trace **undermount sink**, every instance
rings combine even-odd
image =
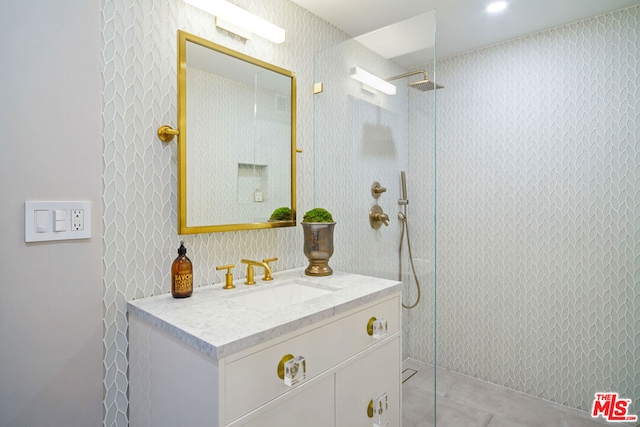
[[[244,306],[261,309],[275,309],[282,308],[331,293],[339,289],[331,287],[324,286],[301,280],[292,280],[279,284],[275,283],[266,285],[258,289],[252,290],[234,295],[230,295],[229,299]]]

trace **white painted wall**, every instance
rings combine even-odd
[[[27,2],[11,2],[4,4],[0,19],[4,39],[0,46],[0,112],[3,134],[0,144],[0,235],[2,239],[0,252],[0,426],[97,426],[102,422],[102,274],[101,257],[102,165],[100,74],[100,0],[36,0]],[[91,200],[93,237],[87,240],[25,244],[24,239],[24,200]]]

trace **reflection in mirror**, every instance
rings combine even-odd
[[[290,226],[295,226],[295,101],[296,79],[293,73],[183,32],[179,32],[179,127],[179,232],[183,234]],[[269,221],[272,212],[279,207],[289,207],[294,215],[289,221]]]

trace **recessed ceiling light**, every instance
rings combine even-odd
[[[507,7],[508,3],[505,1],[498,1],[491,3],[487,6],[486,11],[490,13],[496,13],[502,11]]]

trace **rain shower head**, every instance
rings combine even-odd
[[[441,89],[445,87],[435,83],[428,78],[428,74],[423,70],[418,70],[416,71],[410,72],[396,76],[386,79],[386,81],[390,81],[399,79],[419,74],[423,74],[423,80],[407,84],[409,87],[423,91],[428,91],[436,89]]]
[[[408,86],[417,89],[421,91],[428,91],[436,89],[441,89],[445,87],[437,84],[427,79],[426,80],[422,80],[408,84]]]

